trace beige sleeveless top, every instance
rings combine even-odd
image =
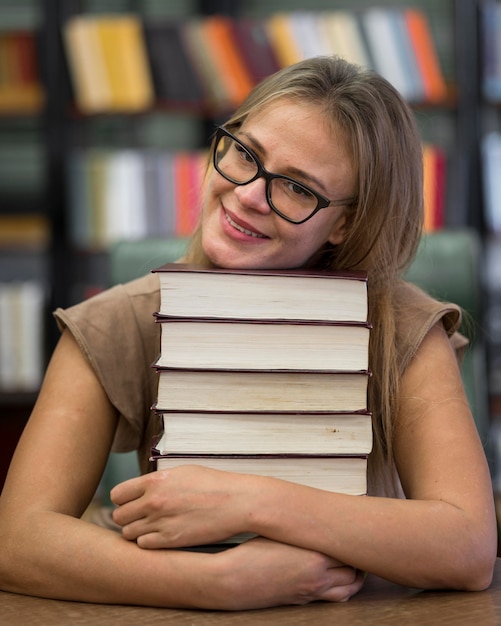
[[[158,356],[160,342],[159,325],[155,323],[153,313],[159,309],[160,295],[157,275],[151,274],[123,285],[118,285],[68,309],[57,309],[54,314],[61,331],[66,328],[71,332],[91,365],[120,417],[113,445],[114,452],[124,452],[138,449],[141,471],[147,471],[149,454],[153,438],[159,433],[161,427],[159,419],[151,409],[156,399],[158,381],[156,372],[152,365]],[[396,290],[396,303],[400,312],[397,333],[400,358],[400,371],[403,372],[429,330],[434,324],[441,320],[459,355],[467,342],[457,331],[461,322],[461,309],[454,304],[438,302],[413,285],[402,282]]]

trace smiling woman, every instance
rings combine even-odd
[[[157,394],[157,377],[150,365],[158,356],[159,330],[151,318],[160,305],[158,278],[154,273],[114,288],[73,307],[55,312],[62,336],[49,365],[39,398],[17,449],[0,500],[0,588],[40,596],[97,602],[229,610],[348,599],[363,586],[362,570],[411,587],[480,590],[490,585],[496,553],[496,527],[490,475],[461,381],[457,350],[466,344],[458,332],[462,312],[456,304],[436,301],[400,278],[414,257],[423,228],[421,143],[412,112],[395,89],[380,76],[336,58],[317,57],[286,68],[259,84],[215,136],[205,181],[202,214],[183,261],[204,266],[246,269],[314,268],[318,270],[363,270],[368,276],[371,376],[368,397],[375,443],[369,459],[369,495],[365,497],[330,492],[273,478],[187,465],[147,474],[150,445],[159,427],[152,406]],[[122,534],[80,520],[100,480],[110,450],[137,450],[144,475],[121,483],[112,490],[113,519]],[[245,533],[259,536],[220,554],[204,554],[174,549]]]

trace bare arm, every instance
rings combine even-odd
[[[358,591],[363,581],[358,573],[330,558],[310,551],[264,540],[251,543],[239,552],[209,555],[169,550],[146,551],[116,534],[83,521],[80,517],[93,496],[105,465],[116,425],[117,416],[93,372],[71,336],[64,333],[49,366],[39,399],[16,451],[0,501],[0,587],[5,590],[48,597],[95,602],[207,608],[254,608],[279,604],[300,603],[317,599],[345,600]]]
[[[341,561],[405,585],[426,588],[484,589],[490,583],[496,554],[496,526],[490,477],[483,450],[464,393],[454,354],[442,326],[437,326],[428,335],[404,377],[402,406],[395,444],[397,465],[407,500],[332,494],[272,479],[222,473],[190,467],[133,480],[117,487],[112,494],[119,507],[114,517],[123,527],[124,536],[146,547],[181,544],[191,540],[208,540],[210,532],[231,534],[247,530],[281,541],[328,554]],[[189,523],[196,515],[204,524]]]

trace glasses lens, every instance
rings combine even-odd
[[[255,177],[258,171],[258,165],[255,159],[246,149],[243,145],[226,135],[222,135],[219,140],[216,147],[214,159],[216,167],[223,176],[236,183],[245,184]]]
[[[277,177],[270,181],[269,193],[271,202],[277,210],[294,221],[301,221],[308,217],[316,208],[318,203],[318,199],[311,191],[295,181],[289,179]]]

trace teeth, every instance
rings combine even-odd
[[[244,234],[257,238],[266,238],[262,235],[246,229],[242,227],[233,221],[227,213],[225,213],[225,216],[229,224],[233,226],[236,229]]]

